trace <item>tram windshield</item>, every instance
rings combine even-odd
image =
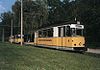
[[[20,38],[22,37],[17,35],[16,38]]]
[[[83,36],[83,29],[76,29],[76,35]]]
[[[71,31],[72,36],[83,36],[83,29],[72,28]]]
[[[18,38],[22,38],[21,37],[21,35],[17,35],[14,37]],[[24,36],[25,35],[22,36],[23,38]]]
[[[70,28],[70,26],[67,26],[65,29],[65,35],[63,36],[83,36],[83,29],[75,28]]]

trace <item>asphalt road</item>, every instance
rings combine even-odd
[[[100,54],[100,49],[91,49],[89,47],[87,52],[92,53]]]

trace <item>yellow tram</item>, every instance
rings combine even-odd
[[[47,28],[43,28],[36,31],[35,30],[34,44],[39,46],[43,46],[55,48],[61,48],[66,49],[67,48],[68,49],[80,51],[86,51],[87,49],[85,45],[85,37],[83,35],[84,27],[85,26],[78,23],[80,22],[66,22],[60,25],[52,26]]]
[[[21,40],[21,35],[19,34],[17,35],[15,35],[14,38],[14,43],[21,43],[21,41],[24,42],[24,39]]]

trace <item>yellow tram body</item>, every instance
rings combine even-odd
[[[15,36],[14,41],[14,43],[21,43],[21,41],[24,42],[24,39],[21,40],[21,36],[19,35],[15,35],[14,38]]]
[[[55,47],[53,48],[61,48],[65,49],[68,48],[79,51],[86,51],[87,49],[85,45],[85,38],[83,34],[84,26],[85,25],[80,25],[80,24],[76,22],[74,23],[67,23],[69,22],[59,25],[50,27],[44,28],[37,30],[34,32],[34,36],[33,39],[34,37],[34,42],[33,44],[37,46],[51,47],[51,48]],[[16,35],[14,38],[14,43],[21,43],[22,40],[23,43],[25,40],[26,39],[27,42],[30,42],[31,39],[29,39],[31,38],[27,39],[29,37],[24,38],[26,37],[24,36],[25,37],[21,40],[21,36],[20,35]]]
[[[76,24],[78,23],[74,24],[73,23],[71,24],[66,24],[58,26],[51,27],[38,30],[35,32],[34,44],[36,45],[43,46],[51,47],[62,48],[71,48],[75,50],[82,51],[86,51],[87,49],[85,45],[85,37],[83,35],[84,25]]]
[[[17,43],[21,43],[21,41],[24,42],[24,39],[21,40],[21,38],[15,38],[15,41],[13,42]]]
[[[53,46],[66,47],[84,47],[85,41],[84,37],[58,37],[54,38],[37,38],[36,40],[36,44],[39,45],[39,44],[42,45]]]

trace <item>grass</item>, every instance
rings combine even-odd
[[[13,44],[4,43],[0,43],[0,70],[100,70],[100,55],[87,53],[83,54],[75,53],[66,51],[65,53],[65,51],[61,51],[48,49],[35,47],[29,46],[21,46]]]

